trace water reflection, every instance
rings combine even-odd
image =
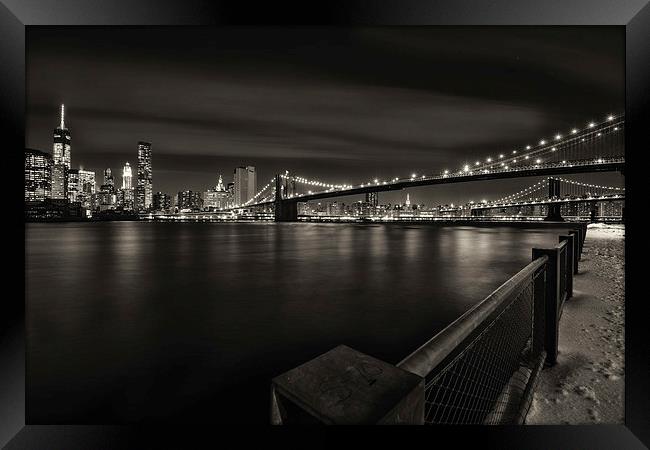
[[[28,321],[28,405],[31,422],[67,422],[200,421],[268,422],[268,385],[270,378],[342,343],[394,363],[436,333],[530,261],[531,247],[556,244],[559,230],[388,225],[247,223],[239,224],[125,222],[88,224],[32,224],[27,227],[26,262]]]

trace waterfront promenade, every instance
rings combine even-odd
[[[623,225],[607,225],[597,224],[589,226],[580,263],[580,273],[574,277],[574,296],[565,303],[559,327],[559,341],[557,365],[542,370],[531,408],[526,419],[526,424],[622,424],[624,420],[624,296],[625,292],[624,239],[625,230]]]

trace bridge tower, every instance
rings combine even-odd
[[[275,179],[276,188],[275,193],[275,222],[293,222],[297,221],[297,201],[286,199],[285,197],[287,189],[283,182],[283,178],[279,173]]]
[[[560,180],[556,178],[549,177],[548,182],[548,196],[549,200],[558,199],[561,197],[560,188]],[[548,211],[547,215],[544,220],[549,221],[565,221],[561,216],[560,207],[560,203],[554,204],[548,204]]]

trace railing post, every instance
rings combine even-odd
[[[272,380],[270,422],[275,425],[294,424],[423,424],[425,399],[424,378],[343,345],[341,345],[277,377]]]
[[[578,274],[578,270],[580,251],[579,247],[580,239],[579,232],[575,230],[570,230],[569,235],[573,236],[572,249],[573,247],[573,274]]]
[[[534,260],[544,255],[548,256],[548,260],[546,264],[545,289],[545,315],[544,319],[545,329],[544,337],[546,352],[546,365],[554,365],[557,361],[559,329],[559,311],[560,295],[559,271],[560,267],[559,260],[559,248],[554,248],[546,249],[532,248],[532,258]]]
[[[567,241],[566,248],[566,290],[567,298],[571,298],[573,295],[573,280],[575,259],[574,254],[574,249],[575,235],[560,235],[559,238],[559,242]]]
[[[546,320],[545,319],[546,313],[545,309],[546,297],[546,279],[547,273],[546,266],[539,274],[533,275],[534,279],[533,292],[533,345],[533,354],[540,354],[545,348],[545,335],[546,331],[545,324]]]

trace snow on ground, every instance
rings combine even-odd
[[[566,301],[560,322],[558,360],[554,367],[543,370],[526,420],[526,424],[622,424],[624,420],[624,240],[625,229],[623,225],[592,224],[588,229],[579,268],[579,274],[574,277],[574,297]]]

